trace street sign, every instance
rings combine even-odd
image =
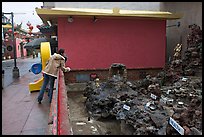
[[[184,130],[174,119],[170,117],[169,119],[169,123],[175,130],[176,128],[176,131],[180,133],[182,135],[184,135]]]
[[[151,93],[151,98],[156,100],[157,98],[157,96]]]
[[[123,108],[129,111],[130,110],[130,106],[128,106],[124,104]]]

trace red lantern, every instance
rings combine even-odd
[[[15,35],[18,33],[15,31],[14,34]]]
[[[39,29],[41,26],[39,25],[35,26]]]
[[[26,37],[29,38],[30,38],[30,36],[29,31],[27,35],[26,33]]]
[[[5,35],[6,40],[8,37],[9,39],[9,36],[7,32]]]
[[[28,21],[29,22],[25,25],[29,26],[32,24]]]
[[[26,41],[24,38],[23,40],[24,44]]]
[[[30,25],[29,28],[31,31],[33,30],[33,26]]]
[[[5,42],[8,42],[8,39],[5,39]]]
[[[28,33],[29,34],[31,35],[32,33],[30,29]]]
[[[12,33],[12,29],[9,29],[8,32],[11,33]]]

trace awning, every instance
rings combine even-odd
[[[29,49],[40,49],[41,42],[50,42],[50,46],[56,46],[57,45],[57,41],[56,41],[52,39],[48,40],[45,38],[37,38],[33,40],[25,45],[24,48]]]
[[[73,16],[106,16],[113,17],[134,17],[147,18],[151,18],[164,19],[169,20],[180,19],[183,15],[179,13],[164,12],[158,11],[145,11],[127,10],[120,10],[119,8],[107,9],[96,9],[78,8],[56,8],[46,9],[44,8],[40,9],[36,8],[36,11],[40,18],[45,22],[49,20],[55,21],[56,23],[57,17],[68,16],[72,15]]]
[[[40,48],[41,42],[47,42],[47,39],[45,38],[37,38],[33,40],[25,45],[24,48],[31,49],[31,48],[35,49]]]

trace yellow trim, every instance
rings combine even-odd
[[[11,29],[12,27],[12,25],[10,24],[5,24],[7,25],[2,25],[2,28],[6,28]],[[21,28],[20,28],[20,31],[24,31],[22,32],[26,33],[29,32],[25,30]]]
[[[122,10],[114,8],[112,10],[110,9],[95,9],[77,8],[58,8],[44,9],[40,9],[36,8],[36,11],[39,16],[42,15],[60,16],[78,15],[83,16],[115,16],[132,17],[138,17],[151,18],[168,19],[180,19],[183,15],[181,14],[168,12],[154,11],[144,11],[126,10]]]
[[[4,25],[1,26],[4,28],[12,28],[12,25],[8,24]]]

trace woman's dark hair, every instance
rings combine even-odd
[[[65,54],[64,56],[64,51],[66,50],[63,49],[59,49],[58,52],[58,54],[62,55],[65,59],[65,63],[66,62],[68,58]]]
[[[63,49],[59,49],[58,52],[58,54],[63,55],[65,50]]]
[[[65,60],[65,62],[66,62],[68,58],[66,57],[68,56],[64,56]]]

